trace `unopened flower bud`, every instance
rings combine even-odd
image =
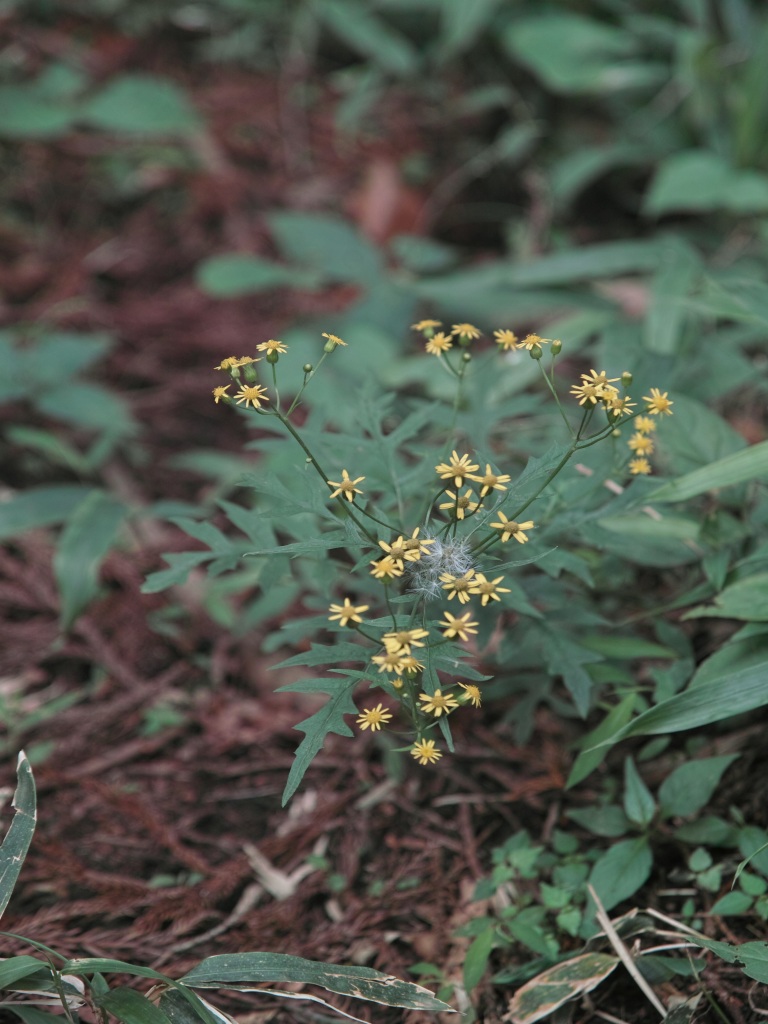
[[[537,361],[541,359],[543,354],[542,349],[537,343],[530,348],[530,354],[531,358]]]
[[[611,436],[615,438],[619,438],[622,436],[621,432],[618,428],[614,428],[611,432]]]
[[[258,374],[256,369],[253,364],[247,364],[244,369],[244,377],[247,382],[252,384],[258,381]]]
[[[276,364],[279,359],[279,352],[275,350],[271,350],[267,352],[266,358],[270,364]]]
[[[461,357],[463,362],[465,363],[469,363],[471,361],[472,357],[471,353],[467,352],[463,352]]]
[[[631,385],[633,380],[633,374],[628,371],[624,371],[621,376],[621,382],[624,387],[627,387]]]
[[[328,354],[333,352],[336,346],[332,340],[329,340],[325,343],[323,351]]]
[[[307,363],[303,365],[303,370],[304,374],[308,374],[312,373],[314,368],[312,363]]]
[[[554,339],[552,343],[550,350],[553,356],[559,355],[562,349],[562,341],[558,339]]]

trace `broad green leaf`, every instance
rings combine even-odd
[[[682,764],[671,773],[659,787],[658,794],[661,816],[666,817],[690,817],[700,812],[711,798],[724,772],[740,755],[734,754],[699,759]]]
[[[757,479],[768,478],[768,441],[764,441],[750,447],[729,455],[710,464],[664,484],[657,490],[648,495],[648,502],[680,502],[707,492]]]
[[[650,272],[656,268],[664,248],[665,240],[651,239],[644,241],[624,241],[601,243],[549,254],[528,263],[510,265],[501,263],[491,265],[486,272],[495,275],[499,280],[518,287],[536,287],[571,284],[601,278],[613,278],[632,273]]]
[[[707,617],[729,618],[757,622],[768,622],[768,571],[745,578],[727,586],[715,597],[712,605],[694,607],[683,616],[684,619]]]
[[[0,136],[12,138],[48,139],[61,135],[70,129],[76,117],[77,107],[65,88],[55,93],[46,85],[45,78],[42,74],[34,81],[0,86]]]
[[[593,684],[591,677],[583,666],[601,661],[603,656],[587,649],[555,630],[542,631],[544,636],[543,653],[550,675],[561,676],[581,716],[586,717],[590,707],[590,698]]]
[[[110,132],[152,135],[184,135],[197,132],[203,124],[184,90],[170,80],[149,74],[134,73],[120,75],[112,79],[89,101],[81,108],[80,119],[92,126]]]
[[[341,640],[331,645],[324,645],[312,643],[309,650],[290,657],[279,663],[275,668],[281,668],[299,666],[333,665],[346,661],[368,661],[372,650],[352,641],[346,642]],[[291,689],[293,683],[279,689]],[[323,680],[327,684],[332,685],[332,680]]]
[[[169,1017],[160,1009],[145,996],[134,989],[122,987],[117,987],[111,989],[97,1000],[97,1006],[126,1024],[170,1024]]]
[[[409,75],[415,72],[419,65],[419,57],[408,38],[391,28],[383,19],[376,16],[369,5],[363,5],[354,0],[317,0],[315,11],[331,30],[350,47],[384,70],[395,75]]]
[[[596,635],[580,637],[581,645],[600,654],[605,657],[619,660],[646,659],[667,659],[679,657],[679,653],[672,648],[634,636]]]
[[[22,1020],[26,1024],[61,1024],[62,1016],[60,1013],[56,1014],[41,1010],[33,1006],[25,1005],[22,1003],[14,1003],[12,1012]]]
[[[586,736],[582,743],[583,750],[576,759],[567,780],[567,789],[575,786],[599,766],[608,754],[608,749],[603,743],[622,729],[629,721],[639,698],[634,694],[630,694],[610,711],[602,723]]]
[[[62,484],[37,487],[20,493],[6,501],[0,501],[0,542],[31,529],[55,525],[67,519],[88,494],[93,490],[90,486]]]
[[[0,990],[7,988],[22,979],[41,970],[50,971],[50,965],[43,960],[27,955],[13,957],[0,961]]]
[[[469,946],[464,959],[463,972],[464,987],[469,994],[480,982],[487,969],[490,955],[496,941],[496,931],[495,926],[491,926],[480,933]]]
[[[353,282],[373,287],[385,272],[384,260],[380,252],[349,222],[339,217],[326,214],[282,211],[269,215],[267,220],[281,253],[288,259],[300,266],[309,267],[319,272],[323,280],[347,283]]]
[[[593,806],[572,810],[567,812],[569,818],[593,834],[611,838],[616,838],[625,835],[630,829],[630,822],[622,809],[616,805],[606,805],[604,806]]]
[[[653,865],[653,855],[646,836],[623,840],[614,844],[593,865],[589,880],[605,910],[610,910],[619,903],[633,895],[648,879]],[[587,916],[595,911],[590,897],[589,904],[592,909]]]
[[[746,448],[747,444],[744,438],[720,416],[701,402],[687,396],[676,393],[672,395],[675,403],[675,414],[681,418],[666,419],[660,424],[661,432],[660,437],[666,455],[673,467],[673,473],[688,473],[716,462]],[[651,481],[644,481],[649,487],[651,496],[653,492]],[[684,429],[679,428],[681,423],[685,424]]]
[[[290,771],[283,794],[282,805],[285,806],[297,789],[316,754],[321,750],[328,734],[332,732],[345,737],[353,737],[353,732],[343,719],[345,715],[357,714],[357,709],[352,699],[352,692],[356,682],[345,679],[316,680],[318,684],[324,683],[323,687],[318,686],[319,691],[330,695],[330,699],[319,711],[296,725],[296,729],[306,734],[296,750],[295,758]],[[291,690],[291,685],[279,689]]]
[[[692,934],[687,934],[688,940],[703,948],[708,949],[725,961],[739,966],[747,976],[763,983],[768,983],[768,943],[759,941],[753,941],[736,945],[706,938],[700,935]]]
[[[723,916],[746,914],[751,908],[753,904],[753,897],[743,892],[733,891],[727,893],[722,897],[716,901],[709,911],[710,915],[718,915]]]
[[[649,351],[662,356],[672,356],[677,354],[683,340],[685,326],[690,316],[689,297],[700,277],[702,266],[698,253],[682,239],[675,237],[666,241],[662,247],[658,266],[651,285],[651,300],[644,324],[644,346]]]
[[[440,17],[440,24],[437,48],[440,59],[444,61],[466,51],[473,45],[481,32],[489,27],[501,0],[473,0],[472,4],[464,0],[442,0],[439,7]]]
[[[312,280],[305,272],[254,256],[240,253],[230,253],[210,257],[197,266],[195,276],[198,287],[209,295],[215,298],[231,298],[265,291],[278,287],[311,287]]]
[[[53,561],[53,567],[61,602],[61,628],[66,631],[98,592],[98,571],[100,564],[112,545],[118,530],[125,518],[126,508],[109,495],[99,490],[93,490],[77,507],[70,517],[59,539]]]
[[[696,543],[700,532],[700,523],[695,519],[679,515],[663,515],[657,518],[642,512],[631,512],[621,515],[605,516],[592,523],[583,524],[580,531],[588,542],[637,564],[666,567],[684,564],[699,560],[700,554]]]
[[[539,974],[517,990],[509,1004],[507,1018],[514,1024],[531,1024],[551,1015],[554,1011],[568,1002],[592,990],[613,972],[620,962],[616,956],[600,953],[586,953],[556,965]]]
[[[752,170],[740,170],[729,165],[725,159],[711,150],[690,150],[673,154],[661,162],[644,203],[644,210],[648,215],[657,216],[674,212],[707,212],[715,210],[727,210],[734,213],[743,214],[768,212],[768,176]]]
[[[17,758],[17,785],[12,804],[15,814],[0,848],[0,917],[5,911],[22,867],[34,833],[36,822],[36,795],[34,779],[29,761],[22,750]]]
[[[285,954],[256,952],[212,956],[203,961],[179,980],[183,985],[195,988],[225,987],[281,981],[317,985],[330,991],[387,1005],[429,1011],[442,1011],[450,1008],[425,988],[366,967],[333,965]]]
[[[135,425],[126,400],[113,391],[95,384],[76,382],[68,384],[66,388],[56,387],[35,397],[34,404],[39,411],[54,418],[86,429],[104,431],[112,435],[124,436],[130,433]]]
[[[626,757],[625,762],[624,810],[628,819],[640,827],[644,827],[650,824],[653,819],[656,809],[656,804],[653,797],[637,770],[631,757]]]

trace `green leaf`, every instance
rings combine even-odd
[[[471,992],[480,982],[487,969],[490,955],[495,943],[496,935],[495,925],[483,930],[473,941],[466,952],[463,968],[464,987],[467,993]]]
[[[708,617],[730,618],[756,622],[768,621],[768,572],[762,572],[745,578],[727,586],[715,597],[713,605],[695,607],[687,612],[682,618],[686,619]]]
[[[202,122],[184,91],[172,81],[153,75],[136,73],[116,76],[81,109],[80,119],[92,126],[109,132],[136,133],[147,135],[184,135],[197,132],[201,128]]]
[[[41,970],[50,972],[50,966],[44,961],[28,955],[22,955],[13,957],[0,961],[0,990],[7,988],[22,979]]]
[[[299,666],[333,665],[345,661],[362,661],[367,662],[369,658],[369,650],[357,643],[350,641],[340,641],[331,645],[324,645],[312,643],[309,651],[301,652],[282,661],[274,668],[279,668]],[[293,684],[289,684],[278,689],[290,691]],[[323,680],[327,684],[332,684],[331,680]],[[318,692],[329,692],[322,690]]]
[[[638,772],[631,757],[626,757],[625,762],[624,810],[628,819],[640,827],[644,827],[650,824],[653,819],[656,809],[656,804],[653,797]]]
[[[582,742],[583,750],[576,759],[567,780],[567,789],[575,786],[599,766],[608,754],[608,748],[602,743],[622,729],[630,719],[639,698],[634,694],[630,694],[611,710],[602,723],[586,736]]]
[[[95,1002],[98,1006],[126,1024],[170,1024],[168,1016],[145,996],[134,989],[119,987],[110,990]]]
[[[181,983],[194,988],[227,987],[258,984],[264,982],[288,982],[318,985],[326,990],[387,1005],[427,1011],[443,1011],[451,1008],[437,999],[427,989],[365,967],[332,965],[285,954],[256,952],[210,956],[180,979]]]
[[[606,912],[631,896],[648,880],[653,864],[653,855],[646,836],[624,840],[615,844],[594,863],[589,880]],[[594,913],[594,907],[590,898],[589,904],[592,908],[587,915]]]
[[[36,822],[36,793],[34,780],[30,764],[25,753],[20,751],[17,761],[17,785],[12,804],[15,814],[0,848],[0,917],[5,911],[22,867],[34,833]]]
[[[518,989],[510,1002],[507,1017],[514,1024],[531,1024],[551,1015],[554,1011],[568,1002],[592,990],[613,972],[620,961],[616,956],[600,953],[586,953],[556,965],[542,972]]]
[[[36,396],[34,400],[35,406],[41,413],[85,429],[104,431],[111,435],[124,436],[130,433],[135,426],[126,401],[114,392],[98,385],[77,382],[68,384],[66,388],[56,387],[49,391]]]
[[[603,660],[601,655],[587,649],[556,630],[541,630],[544,637],[543,652],[550,675],[561,676],[574,701],[577,709],[582,717],[586,717],[589,710],[592,687],[592,678],[583,666]]]
[[[710,915],[718,915],[723,916],[746,914],[751,908],[753,903],[753,898],[743,892],[733,891],[727,893],[722,897],[716,901],[709,911]]]
[[[291,261],[318,271],[323,280],[374,286],[385,272],[383,256],[354,226],[342,218],[326,214],[283,211],[268,215],[269,227],[282,254]]]
[[[419,65],[419,56],[407,37],[395,31],[385,21],[374,14],[369,6],[360,4],[354,0],[318,0],[314,9],[330,30],[354,50],[385,71],[397,76],[414,74]]]
[[[593,834],[604,837],[615,838],[625,835],[630,830],[630,824],[623,810],[618,805],[606,805],[604,806],[590,806],[585,808],[568,811],[568,817]]]
[[[311,287],[311,280],[304,272],[251,255],[238,253],[229,253],[211,257],[199,264],[195,272],[196,283],[201,290],[215,298],[231,298],[260,292],[283,286],[300,288]]]
[[[741,451],[734,453],[667,483],[647,496],[648,502],[670,502],[685,501],[700,494],[752,480],[768,477],[768,441],[764,441]]]
[[[55,1014],[40,1010],[35,1007],[26,1005],[19,1003],[15,1003],[11,1011],[22,1020],[26,1024],[61,1024],[62,1017],[61,1014]]]
[[[0,501],[0,542],[31,529],[55,525],[67,519],[88,494],[93,490],[88,486],[63,484],[33,488],[20,493],[6,501]]]
[[[696,544],[700,531],[700,523],[694,519],[679,515],[664,515],[658,518],[650,516],[642,512],[633,512],[620,515],[602,517],[594,523],[588,523],[581,527],[581,532],[587,541],[637,564],[668,567],[697,561],[700,557]]]
[[[690,150],[673,154],[661,162],[644,203],[644,212],[652,217],[675,212],[708,212],[716,210],[726,210],[739,214],[768,212],[768,176],[755,171],[735,169],[713,150]]]
[[[651,299],[644,325],[644,345],[647,350],[658,355],[673,356],[677,354],[683,341],[685,327],[690,316],[689,297],[700,278],[702,267],[701,259],[695,249],[675,236],[664,243],[651,287]]]
[[[663,817],[690,817],[700,812],[709,801],[726,770],[740,755],[734,754],[699,759],[682,764],[665,779],[659,788],[658,793],[660,812]]]
[[[569,284],[601,278],[613,278],[634,273],[652,272],[657,266],[667,240],[654,238],[643,241],[621,241],[595,244],[553,253],[525,263],[491,265],[486,272],[494,274],[499,278],[499,282],[526,288]]]
[[[725,961],[739,966],[747,976],[763,983],[768,983],[768,943],[759,941],[753,941],[735,945],[715,940],[708,939],[703,936],[695,934],[688,934],[686,939],[703,948],[708,949]]]
[[[100,490],[93,490],[75,509],[60,536],[53,561],[54,574],[57,582],[61,603],[61,628],[66,631],[98,592],[98,570],[102,560],[111,547],[116,534],[126,515],[125,507],[110,496]]]
[[[330,694],[330,700],[316,713],[296,725],[296,729],[305,733],[305,737],[296,749],[295,756],[283,794],[282,805],[285,806],[297,789],[305,773],[316,755],[321,749],[328,734],[332,732],[345,737],[353,737],[353,731],[344,720],[344,715],[357,713],[357,709],[352,699],[352,694],[356,680],[313,680],[317,685],[317,691]],[[279,688],[289,690],[291,686]]]
[[[440,25],[437,49],[440,60],[445,61],[470,48],[475,42],[480,33],[489,27],[501,0],[474,0],[470,4],[463,0],[441,0],[439,7]]]
[[[40,87],[40,78],[37,82],[0,86],[0,136],[12,138],[33,138],[47,139],[62,135],[70,129],[75,118],[77,109],[70,97],[65,95],[53,96],[46,90]]]

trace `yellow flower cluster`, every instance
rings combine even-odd
[[[653,471],[648,457],[655,451],[655,443],[652,434],[657,430],[657,422],[652,416],[672,415],[671,407],[673,403],[668,397],[668,392],[661,393],[658,388],[651,388],[651,394],[643,397],[648,415],[635,417],[635,432],[628,439],[627,443],[634,456],[629,463],[629,472],[633,475],[648,475]]]

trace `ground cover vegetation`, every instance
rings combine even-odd
[[[135,1024],[241,1018],[259,1008],[277,1020],[318,1019],[317,986],[331,993],[320,1012],[361,1013],[354,996],[371,1000],[369,1020],[429,1020],[451,1008],[468,1020],[753,1021],[767,1008],[768,832],[764,753],[768,630],[768,443],[766,439],[768,18],[759,3],[459,0],[172,3],[15,0],[0,8],[0,149],[3,166],[0,361],[2,746],[10,807],[0,859],[3,1013],[26,1024],[112,1018]],[[198,989],[218,987],[215,1007]]]

